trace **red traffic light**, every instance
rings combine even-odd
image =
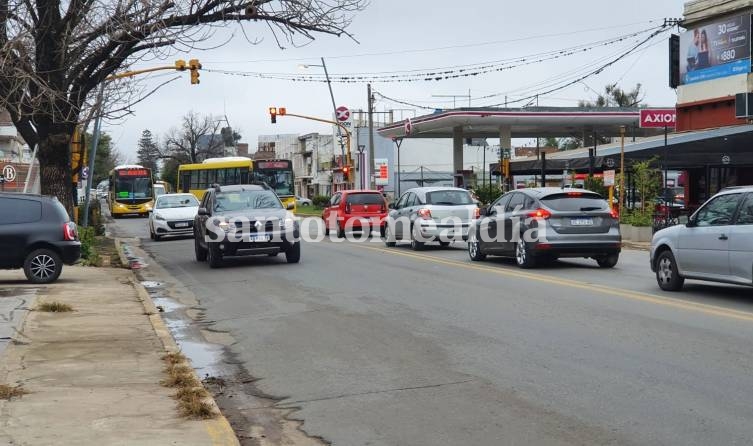
[[[281,106],[278,110],[278,114],[282,116],[286,115],[286,108],[282,107]]]

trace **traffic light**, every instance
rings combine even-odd
[[[504,159],[503,162],[503,175],[506,177],[510,177],[510,160],[508,159]]]
[[[277,108],[275,107],[270,107],[269,110],[270,117],[271,119],[271,123],[275,124],[276,122],[276,117],[278,113]]]
[[[343,177],[343,181],[348,183],[349,179],[351,168],[349,165],[347,165],[342,168]]]
[[[185,60],[181,60],[176,60],[175,63],[175,69],[178,71],[185,71],[186,69],[186,64]]]
[[[200,83],[199,76],[200,76],[199,71],[202,67],[198,59],[190,59],[189,62],[189,68],[191,72],[190,76],[192,85],[198,84]]]
[[[278,113],[281,117],[282,116],[286,115],[286,109],[285,107],[281,107],[278,109]]]

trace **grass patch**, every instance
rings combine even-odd
[[[52,302],[45,302],[38,305],[37,308],[38,311],[47,312],[73,312],[73,307],[67,304],[56,301]]]
[[[322,207],[314,206],[298,206],[296,209],[296,215],[303,216],[321,216],[323,209]]]
[[[189,418],[204,419],[209,419],[214,417],[217,415],[212,405],[206,402],[203,398],[196,396],[191,396],[179,400],[179,407],[183,415]]]
[[[217,414],[213,405],[206,400],[209,396],[209,394],[202,384],[196,377],[185,356],[179,352],[166,354],[162,358],[166,363],[165,373],[167,374],[167,378],[163,380],[161,384],[166,387],[177,388],[175,397],[178,401],[178,407],[181,414],[187,418],[200,419],[207,419],[215,417]]]
[[[15,397],[21,397],[21,396],[29,393],[20,386],[12,386],[4,384],[0,384],[0,400],[9,400]]]

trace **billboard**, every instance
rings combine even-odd
[[[640,109],[640,128],[646,128],[676,127],[676,109]]]
[[[389,160],[385,158],[378,158],[374,160],[375,168],[375,185],[379,186],[389,185],[389,168],[388,164]]]
[[[680,35],[680,78],[681,84],[690,84],[740,74],[751,72],[751,45],[750,41],[751,27],[751,14],[745,14],[715,21],[708,24],[690,29]]]

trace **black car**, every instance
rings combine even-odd
[[[23,268],[27,279],[33,283],[42,284],[53,282],[60,276],[64,264],[71,265],[80,258],[81,248],[75,224],[71,221],[64,207],[57,199],[38,195],[14,193],[0,193],[0,269],[16,269]]]
[[[298,263],[301,255],[300,234],[298,223],[283,205],[275,193],[267,186],[263,184],[216,186],[206,191],[194,221],[194,233],[195,255],[197,261],[207,261],[212,269],[221,266],[224,257],[263,254],[274,256],[284,252],[288,263]]]

